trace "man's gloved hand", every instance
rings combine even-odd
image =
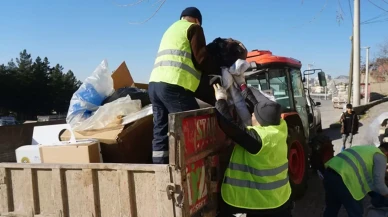
[[[242,84],[246,84],[245,77],[243,73],[240,75],[233,75],[233,77],[238,86],[241,86]]]
[[[216,100],[224,99],[225,101],[227,98],[227,94],[225,89],[217,83],[218,84],[214,84],[213,86],[215,93]]]

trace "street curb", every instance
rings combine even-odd
[[[384,98],[377,100],[367,104],[353,107],[353,109],[357,115],[360,115],[365,114],[365,110],[366,111],[373,107],[374,106],[388,101],[388,97],[384,97]]]

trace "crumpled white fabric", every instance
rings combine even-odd
[[[375,145],[377,147],[381,146],[380,145],[379,136],[381,124],[383,123],[385,119],[388,119],[388,112],[384,112],[374,119],[374,121],[369,125],[365,139],[366,143],[371,145]]]
[[[247,126],[251,126],[252,124],[251,115],[246,105],[245,100],[241,94],[241,91],[239,87],[235,82],[235,77],[243,77],[245,71],[249,68],[249,64],[246,60],[238,59],[232,67],[228,68],[222,68],[222,84],[225,89],[230,97],[229,98],[229,104],[234,104],[238,115],[243,123]]]

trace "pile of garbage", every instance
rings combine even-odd
[[[72,96],[68,113],[66,120],[71,127],[73,131],[88,131],[114,127],[123,123],[123,117],[129,118],[134,115],[147,105],[151,104],[147,91],[136,87],[124,86],[114,89],[114,81],[108,67],[108,63],[105,59],[84,82],[76,92]]]

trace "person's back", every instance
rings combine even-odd
[[[362,217],[363,211],[362,199],[370,192],[375,191],[379,194],[388,197],[388,189],[385,184],[386,158],[387,152],[385,148],[381,146],[377,148],[374,146],[367,145],[365,146],[357,146],[349,148],[329,160],[325,165],[327,169],[326,169],[323,180],[326,194],[326,205],[324,217],[336,217],[342,205],[344,206],[347,211],[349,216],[356,217]]]

